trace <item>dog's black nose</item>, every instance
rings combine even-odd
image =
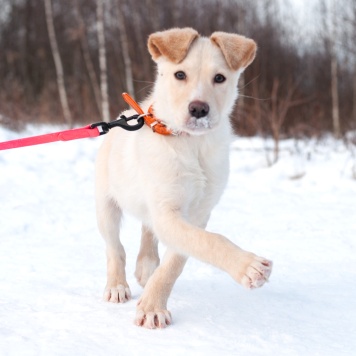
[[[200,101],[194,101],[189,104],[189,112],[193,117],[200,118],[207,116],[208,112],[209,114],[209,109],[210,109],[208,104],[204,102]]]

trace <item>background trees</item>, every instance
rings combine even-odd
[[[302,9],[292,7],[292,1],[288,4],[277,1],[207,0],[83,0],[67,1],[51,0],[53,23],[63,70],[63,86],[66,90],[71,118],[75,123],[86,123],[109,118],[113,120],[125,106],[120,95],[122,91],[130,91],[138,100],[143,98],[150,89],[154,76],[153,64],[146,49],[146,40],[150,33],[175,26],[192,26],[205,36],[216,30],[238,32],[255,39],[259,47],[258,55],[254,63],[247,70],[241,83],[241,104],[236,107],[232,120],[237,133],[247,135],[270,135],[274,137],[302,135],[315,135],[334,130],[337,113],[340,133],[356,129],[356,6],[353,0],[342,1],[342,7],[327,0],[319,0],[309,10],[310,22],[300,20],[303,16]],[[0,0],[3,13],[0,17],[0,123],[15,126],[24,122],[68,122],[61,105],[56,68],[45,16],[45,1],[27,0]]]

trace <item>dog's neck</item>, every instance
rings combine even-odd
[[[172,136],[189,136],[189,133],[171,128],[169,126],[164,120],[155,116],[154,105],[155,104],[151,104],[148,110],[149,115],[147,120],[145,120],[146,124],[151,127],[152,130],[156,133],[158,133],[167,136],[171,135]]]

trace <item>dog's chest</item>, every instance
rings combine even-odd
[[[190,214],[199,210],[205,210],[210,211],[219,199],[224,189],[228,175],[228,152],[212,152],[208,150],[199,148],[186,153],[180,157],[177,157],[175,169],[175,174],[177,178],[175,182],[176,189],[179,193],[178,200],[181,204]]]
[[[179,177],[177,183],[181,186],[181,190],[186,201],[192,203],[200,201],[203,199],[210,184],[211,180],[211,168],[209,164],[204,160],[198,158],[200,157],[195,157],[187,162],[183,162],[177,170],[178,174],[176,175]]]
[[[126,153],[120,151],[120,158],[113,154],[110,179],[111,194],[121,208],[147,223],[150,223],[152,212],[179,210],[185,215],[194,216],[194,220],[200,220],[200,216],[206,216],[218,201],[224,189],[228,174],[228,146],[221,145],[221,141],[204,145],[204,138],[192,140],[182,137],[177,140],[167,140],[154,136],[149,132],[148,139],[143,138],[140,142],[134,142],[131,146],[127,145]]]

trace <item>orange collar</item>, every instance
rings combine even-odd
[[[143,118],[146,124],[147,125],[151,128],[153,132],[158,133],[162,135],[178,135],[178,133],[168,128],[167,126],[154,116],[153,111],[153,105],[150,106],[146,115],[144,112],[137,102],[127,93],[123,93],[122,95],[124,100]]]

